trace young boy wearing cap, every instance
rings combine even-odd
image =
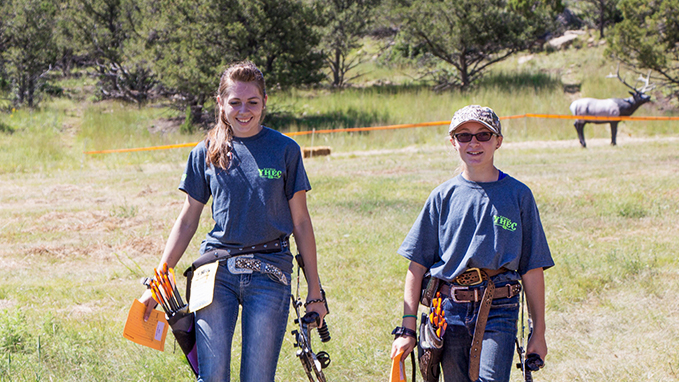
[[[470,381],[509,381],[512,366],[519,311],[520,280],[525,292],[533,327],[526,351],[545,358],[547,351],[545,336],[544,270],[554,265],[533,195],[527,186],[494,167],[494,152],[501,147],[503,138],[499,119],[492,109],[471,104],[454,113],[449,130],[452,144],[460,157],[462,173],[435,188],[397,253],[411,261],[406,275],[402,326],[395,329],[396,337],[392,346],[392,358],[402,352],[403,360],[416,346],[417,312],[425,273],[429,270],[431,277],[440,280],[438,290],[443,301],[441,305],[447,326],[444,331],[440,365],[445,382]]]

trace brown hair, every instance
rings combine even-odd
[[[232,128],[227,119],[224,111],[217,104],[216,111],[216,125],[207,133],[206,144],[207,150],[206,163],[222,169],[228,169],[231,159],[233,132]],[[254,82],[263,97],[266,97],[265,83],[263,74],[251,61],[244,61],[235,63],[228,67],[221,76],[220,82],[217,95],[223,100],[227,98],[230,89],[235,81],[244,82]],[[259,122],[264,118],[264,110]]]

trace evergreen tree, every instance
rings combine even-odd
[[[70,0],[64,3],[60,23],[60,34],[65,37],[61,41],[72,38],[72,43],[59,44],[63,53],[76,52],[87,55],[96,69],[100,78],[99,89],[103,98],[117,98],[136,103],[144,102],[149,96],[150,91],[157,82],[149,62],[144,59],[143,36],[140,32],[146,16],[142,11],[139,0]]]
[[[619,6],[625,19],[616,25],[610,34],[607,53],[626,64],[641,71],[650,69],[659,75],[655,78],[668,86],[673,90],[675,95],[679,95],[679,33],[679,0],[622,0]]]
[[[245,29],[247,38],[242,51],[246,54],[245,58],[249,59],[259,66],[263,71],[269,87],[285,88],[317,84],[324,78],[321,69],[324,63],[322,53],[317,49],[321,39],[314,27],[318,26],[322,21],[318,16],[314,9],[301,0],[240,0],[242,12],[237,20]]]
[[[324,23],[322,44],[325,51],[325,60],[331,72],[333,87],[342,87],[354,78],[346,78],[347,73],[360,64],[361,57],[359,55],[349,58],[351,52],[362,47],[361,39],[367,34],[369,28],[373,25],[375,8],[379,5],[380,0],[321,0],[319,4],[323,10],[323,17]]]
[[[515,53],[528,48],[542,35],[552,27],[555,16],[562,9],[560,1],[498,0],[417,0],[410,3],[405,0],[399,0],[406,7],[402,10],[403,20],[402,38],[414,46],[421,46],[426,53],[453,67],[452,72],[447,69],[438,71],[439,87],[457,86],[466,89],[492,65],[505,59]]]
[[[189,109],[189,124],[202,124],[204,117],[204,105],[217,90],[220,73],[228,63],[245,58],[239,49],[245,34],[244,26],[234,21],[239,11],[238,0],[165,0],[159,2],[150,12],[154,21],[153,25],[148,26],[148,51],[160,81],[177,106],[182,109]]]
[[[34,107],[38,101],[36,97],[40,84],[45,81],[44,76],[51,69],[57,58],[57,51],[53,35],[57,6],[52,0],[9,0],[2,7],[2,27],[4,31],[0,36],[0,42],[5,46],[0,52],[0,61],[4,62],[11,85],[15,93],[15,102],[20,105],[25,104],[30,107]]]
[[[322,55],[315,50],[320,38],[312,28],[317,21],[311,8],[298,0],[165,0],[158,3],[154,17],[154,25],[149,27],[147,40],[151,46],[150,53],[161,82],[174,97],[180,107],[189,109],[191,122],[197,124],[209,119],[203,109],[215,94],[219,81],[219,76],[226,66],[235,61],[249,59],[263,70],[269,89],[315,84],[322,79]]]
[[[9,84],[5,67],[4,55],[3,53],[8,49],[9,45],[9,40],[8,35],[6,32],[6,20],[8,19],[8,15],[5,10],[6,5],[4,0],[0,0],[0,94],[4,92],[9,88]]]
[[[604,38],[604,31],[605,27],[612,25],[621,20],[621,13],[617,7],[619,0],[580,0],[584,6],[582,17],[585,19],[593,23],[599,31],[600,38]]]

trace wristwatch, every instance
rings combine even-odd
[[[407,336],[415,338],[417,338],[416,332],[414,330],[404,327],[396,327],[392,332],[392,333],[395,337],[395,339],[403,336]]]

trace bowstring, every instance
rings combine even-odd
[[[301,268],[298,263],[297,274],[297,278],[296,295],[296,304],[299,299],[300,297],[299,291],[300,279],[300,268]]]
[[[522,365],[522,372],[523,378],[525,381],[526,373],[525,356],[526,352],[525,345],[525,324],[524,313],[526,308],[525,303],[525,289],[522,282],[521,295],[521,321],[522,325],[521,334],[521,344],[520,348],[521,352],[520,357],[520,361]]]

